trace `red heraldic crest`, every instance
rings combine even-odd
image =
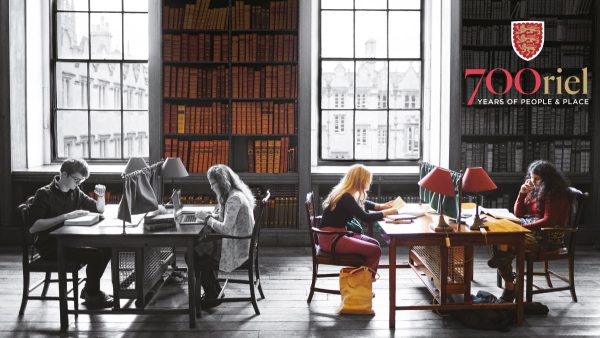
[[[517,55],[526,61],[530,61],[539,55],[544,45],[544,21],[513,21],[511,24],[511,40],[513,48]]]

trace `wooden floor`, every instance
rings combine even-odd
[[[310,252],[308,248],[261,248],[261,271],[266,299],[258,301],[261,315],[255,315],[251,305],[242,303],[224,304],[209,312],[204,312],[195,329],[189,329],[187,315],[158,316],[154,315],[80,315],[78,319],[70,317],[69,336],[98,337],[262,337],[382,337],[405,336],[470,337],[509,337],[600,336],[600,266],[598,262],[600,251],[585,247],[578,248],[576,266],[578,303],[573,303],[568,292],[535,295],[534,300],[542,302],[550,308],[548,316],[526,316],[523,326],[514,326],[508,333],[467,329],[454,319],[438,315],[430,311],[398,311],[395,331],[388,330],[388,272],[380,271],[381,279],[373,285],[377,296],[374,300],[375,316],[344,316],[336,313],[341,298],[336,295],[316,294],[311,305],[305,303],[311,275]],[[0,253],[0,336],[15,337],[50,336],[59,335],[59,314],[57,302],[29,301],[24,317],[18,318],[22,284],[21,260],[19,250],[3,248]],[[398,301],[405,304],[419,303],[426,304],[431,300],[411,270],[401,269],[398,276]],[[495,287],[495,272],[487,267],[488,248],[480,248],[476,251],[474,293],[481,289],[499,295],[501,290]],[[187,306],[186,282],[170,281],[162,289],[153,306]],[[227,288],[226,296],[247,293],[247,288]],[[109,272],[103,280],[103,290],[110,290]],[[337,281],[336,277],[326,285],[336,286]]]

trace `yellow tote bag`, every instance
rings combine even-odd
[[[375,314],[372,308],[372,270],[365,266],[355,268],[346,267],[341,269],[339,278],[342,303],[339,312],[343,314]]]

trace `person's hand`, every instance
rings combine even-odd
[[[380,211],[381,210],[383,210],[388,209],[393,207],[392,201],[390,201],[384,204],[379,204]]]
[[[85,210],[77,210],[64,214],[65,221],[66,220],[76,218],[89,214],[89,211]]]
[[[531,179],[527,179],[523,185],[521,185],[519,193],[521,194],[525,194],[530,192],[534,187],[534,185]]]
[[[196,212],[195,215],[197,219],[203,220],[208,216],[212,214],[208,212],[203,210],[200,210]]]
[[[105,194],[106,190],[106,188],[105,186],[101,184],[96,184],[95,187],[94,191],[95,193],[99,198],[103,198]]]
[[[398,210],[395,208],[390,208],[383,210],[383,212],[384,216],[398,214]]]

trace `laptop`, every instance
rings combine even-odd
[[[200,207],[192,207],[188,206],[184,207],[181,202],[180,195],[180,189],[173,192],[171,199],[173,204],[173,211],[175,220],[181,225],[198,224],[202,224],[205,220],[197,219],[195,215],[196,212],[203,209]]]

